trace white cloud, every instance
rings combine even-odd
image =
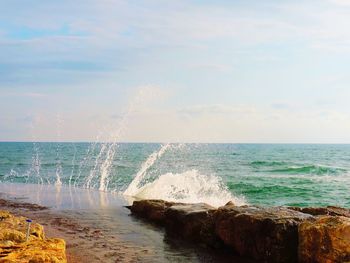
[[[347,0],[330,0],[331,3],[341,6],[345,6],[350,7],[350,2]]]
[[[237,114],[252,114],[256,113],[256,109],[252,106],[238,105],[233,106],[229,105],[218,104],[215,104],[211,105],[196,105],[188,107],[183,108],[177,111],[180,115],[193,116],[203,115],[207,114],[214,115]]]

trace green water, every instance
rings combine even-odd
[[[149,166],[143,174],[139,187],[150,184],[144,191],[153,196],[163,198],[185,198],[202,201],[212,198],[222,198],[219,194],[229,192],[232,196],[251,204],[268,205],[322,206],[335,205],[350,207],[350,176],[350,145],[314,145],[222,144],[184,144],[171,146]],[[40,184],[54,184],[60,183],[74,187],[88,187],[114,192],[124,192],[152,154],[160,150],[161,144],[119,144],[115,145],[105,144],[75,143],[5,143],[0,143],[0,181],[5,182]],[[113,152],[112,158],[107,158],[107,151]]]

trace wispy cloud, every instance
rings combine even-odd
[[[292,138],[296,132],[292,125],[315,131],[308,122],[325,128],[329,124],[347,131],[344,118],[349,112],[347,99],[350,95],[347,85],[348,65],[350,53],[350,18],[347,0],[295,1],[164,1],[76,0],[48,1],[32,0],[30,5],[25,5],[19,0],[2,2],[0,16],[0,111],[15,120],[24,115],[40,113],[52,116],[61,109],[68,109],[63,115],[74,129],[74,138],[79,137],[79,131],[87,137],[105,123],[118,121],[123,114],[122,108],[130,108],[130,117],[139,124],[133,124],[130,139],[140,138],[145,134],[156,134],[155,129],[160,129],[156,136],[164,138],[182,133],[182,137],[189,141],[193,133],[207,132],[201,139],[231,138],[231,134],[243,139],[261,136],[260,128],[277,138]],[[48,118],[39,135],[46,136],[54,130]],[[146,89],[133,96],[134,92],[146,83],[150,83]],[[314,102],[324,100],[333,102],[325,106]],[[92,118],[96,123],[94,130],[90,127]],[[9,127],[17,124],[13,122],[8,122]]]
[[[29,92],[0,92],[0,97],[21,97],[38,98],[44,98],[48,96],[48,95],[43,93]]]
[[[197,116],[209,114],[210,115],[223,115],[238,114],[243,115],[248,114],[252,114],[256,113],[256,109],[252,106],[236,105],[235,106],[219,104],[215,104],[211,105],[196,105],[183,108],[178,110],[179,115],[193,116]]]

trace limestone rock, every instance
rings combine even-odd
[[[306,221],[300,224],[299,229],[299,262],[306,263],[337,263],[350,262],[350,218],[339,216],[321,216],[316,219],[311,221]]]
[[[220,246],[220,241],[215,232],[215,208],[203,203],[199,203],[197,204],[177,204],[170,207],[165,211],[165,227],[168,233],[185,239],[201,243],[212,246]]]
[[[29,242],[20,243],[15,245],[7,246],[0,246],[0,262],[10,262],[23,263],[27,262],[34,263],[40,263],[44,262],[59,263],[67,262],[65,254],[65,241],[62,239],[52,239],[40,240],[32,240]]]
[[[29,240],[26,242],[26,235],[27,225],[26,218],[22,217],[16,217],[5,211],[0,211],[0,262],[17,262],[21,263],[28,262],[53,262],[62,263],[66,262],[65,247],[65,241],[61,239],[45,239],[44,231],[41,225],[33,222],[30,227],[30,233]]]
[[[339,207],[332,206],[328,206],[326,207],[306,207],[302,208],[298,207],[289,207],[289,209],[295,210],[300,212],[310,214],[316,216],[321,215],[340,216],[350,217],[350,209],[343,208]]]
[[[226,245],[232,247],[234,251],[240,255],[252,258],[261,262],[297,262],[298,248],[298,224],[312,216],[285,208],[277,207],[271,208],[249,207],[235,207],[231,205],[219,208],[216,213],[216,233]]]
[[[155,223],[162,224],[164,224],[165,218],[165,210],[174,204],[173,202],[169,202],[162,200],[141,200],[139,201],[134,201],[130,209],[132,213],[140,217],[151,221]]]

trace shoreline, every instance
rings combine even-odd
[[[44,226],[47,237],[63,238],[66,242],[66,250],[68,262],[183,262],[235,262],[239,263],[268,262],[295,262],[297,255],[301,251],[298,243],[305,243],[302,248],[306,254],[323,253],[307,246],[322,248],[325,240],[321,239],[320,244],[312,231],[319,228],[324,230],[320,234],[326,237],[330,235],[336,240],[343,240],[344,234],[338,229],[344,229],[350,233],[350,210],[338,207],[328,207],[318,208],[238,206],[231,202],[216,209],[204,203],[190,204],[168,202],[161,200],[135,200],[131,206],[120,197],[100,192],[77,189],[73,195],[64,187],[54,190],[52,186],[39,188],[44,192],[35,191],[36,185],[1,185],[0,190],[0,210],[6,210],[17,216],[24,216]],[[350,257],[350,251],[341,248],[346,257]],[[346,245],[350,250],[350,240],[345,239]],[[336,224],[335,232],[328,226]],[[72,203],[74,201],[80,203],[78,207]],[[279,260],[271,261],[271,255]],[[313,240],[310,244],[307,239]]]
[[[48,207],[38,205],[26,202],[21,198],[17,200],[4,197],[0,192],[0,210],[7,210],[15,216],[22,216],[30,219],[43,226],[47,237],[49,238],[54,237],[64,239],[66,243],[66,257],[68,263],[95,262],[150,262],[174,262],[171,259],[166,257],[164,261],[151,249],[140,246],[130,246],[127,242],[120,240],[115,236],[109,236],[105,229],[96,227],[94,224],[90,224],[76,218],[73,211],[54,211]],[[180,254],[182,250],[191,249],[195,249],[198,253],[198,257],[186,259],[182,259],[186,262],[221,262],[254,263],[254,261],[233,255],[227,251],[218,251],[214,249],[210,249],[176,238],[172,240],[172,236],[167,236],[162,229],[152,223],[146,223],[149,227],[153,228],[159,233],[164,236],[164,243],[170,242],[174,243]],[[178,258],[176,262],[181,262],[181,254],[174,258]],[[143,220],[137,222],[137,224],[146,224]],[[134,219],[131,216],[130,220]],[[123,208],[128,211],[125,207]]]
[[[79,219],[73,211],[55,211],[47,207],[27,202],[23,202],[23,199],[10,198],[0,193],[0,210],[5,210],[16,216],[20,216],[28,218],[37,223],[43,226],[47,237],[50,238],[54,237],[66,240],[66,252],[67,262],[77,263],[86,262],[138,262],[139,251],[134,248],[131,248],[126,244],[115,236],[109,236],[106,230],[96,227],[96,225]]]
[[[22,216],[30,219],[34,222],[38,223],[44,227],[46,235],[49,238],[56,237],[64,239],[66,242],[66,252],[67,262],[77,263],[81,262],[85,262],[84,260],[90,259],[88,257],[84,258],[78,251],[76,251],[72,245],[74,239],[70,237],[65,233],[72,229],[66,226],[63,227],[58,224],[54,225],[47,222],[60,218],[64,218],[60,215],[50,213],[49,208],[35,204],[27,203],[23,203],[19,201],[9,200],[0,195],[0,210],[5,210],[9,212],[15,216]]]
[[[64,239],[67,245],[67,254],[68,262],[143,262],[147,263],[180,262],[231,262],[248,263],[252,262],[222,251],[218,252],[214,249],[210,249],[169,236],[163,229],[151,223],[135,218],[125,206],[131,204],[120,196],[96,191],[89,191],[85,189],[73,189],[71,194],[68,187],[63,187],[56,191],[54,186],[19,185],[13,184],[9,185],[3,184],[0,187],[0,209],[4,209],[16,215],[27,217],[44,226],[47,237],[56,237]]]

